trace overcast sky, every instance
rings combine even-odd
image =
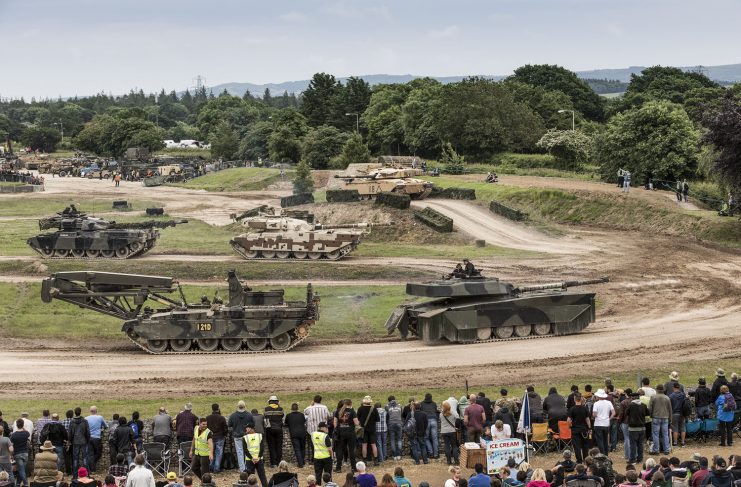
[[[192,87],[195,76],[202,75],[209,86],[227,82],[277,82],[310,78],[313,73],[323,71],[339,76],[371,74],[461,75],[484,74],[507,74],[520,65],[531,63],[559,64],[574,70],[627,67],[633,65],[714,65],[741,62],[741,2],[734,0],[290,0],[279,1],[223,0],[0,0],[0,97],[49,97],[93,94],[102,91],[119,95],[135,87],[147,92]]]

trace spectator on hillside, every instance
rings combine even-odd
[[[693,395],[695,400],[696,417],[699,419],[705,419],[710,418],[710,411],[713,401],[711,391],[706,385],[706,380],[703,376],[698,379],[698,386],[695,390]]]
[[[98,463],[102,455],[102,434],[105,429],[107,429],[107,423],[103,417],[104,416],[99,415],[96,406],[91,406],[89,410],[91,414],[85,418],[89,426],[90,438],[88,449],[88,467],[91,472],[95,472]]]
[[[342,406],[335,412],[334,419],[335,434],[337,439],[335,448],[336,464],[335,472],[340,472],[344,458],[348,458],[351,469],[355,464],[355,457],[356,443],[355,426],[359,426],[359,422],[355,411],[352,407],[352,400],[346,399],[341,402]]]
[[[531,480],[527,483],[527,487],[550,487],[551,484],[546,480],[546,474],[543,469],[537,468],[539,469],[535,469],[532,475]],[[557,483],[556,483],[556,485],[562,485]]]
[[[266,435],[270,458],[271,467],[275,468],[279,464],[282,459],[283,447],[283,430],[284,412],[282,407],[280,406],[278,397],[272,394],[268,401],[268,405],[264,410],[266,425]]]
[[[564,484],[565,477],[574,473],[575,471],[576,463],[572,459],[572,452],[566,448],[562,454],[562,458],[551,470],[554,475],[554,485],[560,486]]]
[[[428,454],[431,458],[437,458],[439,451],[439,440],[437,418],[438,420],[439,410],[437,404],[432,399],[432,395],[429,393],[425,393],[425,398],[420,405],[420,410],[427,415],[428,420],[428,424],[425,436],[425,442]],[[480,393],[480,397],[484,393]]]
[[[679,384],[679,388],[681,392],[685,392],[685,388],[679,381],[679,375],[677,371],[672,371],[669,378],[670,380],[664,384],[663,391],[664,389],[664,394],[668,395],[672,393],[674,389],[674,384]],[[657,390],[658,392],[658,387]]]
[[[129,469],[126,463],[126,456],[122,453],[118,453],[116,456],[116,463],[109,466],[108,475],[111,475],[116,478],[124,478],[127,476]]]
[[[500,397],[496,400],[495,405],[495,414],[503,408],[507,408],[511,414],[515,415],[517,411],[517,404],[515,400],[508,395],[508,391],[505,387],[500,390]],[[494,420],[497,418],[493,417],[492,419]]]
[[[442,405],[442,410],[439,416],[441,434],[444,442],[445,454],[448,465],[458,462],[459,448],[457,434],[456,422],[459,418],[457,414],[451,407],[448,401],[444,401]],[[436,417],[433,421],[437,421]]]
[[[397,466],[394,470],[394,475],[393,480],[397,487],[413,487],[411,482],[405,476],[404,471],[401,466]],[[446,485],[447,487],[447,480]],[[449,471],[450,473],[450,468]]]
[[[597,476],[602,478],[604,486],[608,487],[614,485],[615,475],[612,462],[607,455],[602,453],[598,448],[593,448],[588,452],[592,460],[589,467],[593,475]]]
[[[379,462],[383,462],[388,456],[387,447],[388,427],[388,423],[386,410],[382,407],[380,402],[375,402],[374,407],[378,414],[378,420],[376,424],[376,444],[378,452],[378,458]]]
[[[579,462],[575,467],[575,472],[572,474],[565,477],[564,482],[567,484],[573,480],[584,481],[590,480],[594,480],[597,484],[599,486],[603,485],[603,479],[599,477],[588,472],[587,466]]]
[[[630,394],[630,404],[624,409],[624,413],[628,430],[628,436],[630,444],[628,451],[630,455],[628,461],[632,464],[639,464],[643,462],[643,456],[645,440],[645,419],[649,414],[648,408],[640,399],[640,394],[638,392]]]
[[[729,391],[733,396],[737,403],[741,402],[741,381],[736,373],[732,373],[731,377],[731,381],[728,385]]]
[[[576,385],[572,385],[570,389],[570,393],[567,397],[566,404],[566,409],[567,411],[576,404],[574,398],[575,394],[579,393],[579,387]]]
[[[117,459],[119,454],[124,456],[127,461],[127,465],[133,462],[133,454],[136,450],[135,439],[133,431],[131,427],[127,422],[125,417],[121,416],[119,419],[119,424],[113,432],[109,442],[109,446],[112,450],[111,455],[115,454]]]
[[[466,407],[464,415],[464,423],[466,427],[468,440],[473,442],[478,443],[483,432],[483,426],[486,419],[485,413],[483,407],[477,403],[477,395],[471,394],[469,398],[470,404]]]
[[[656,390],[654,388],[650,387],[650,380],[648,377],[644,377],[641,381],[641,388],[644,392],[644,396],[645,395],[649,398],[655,395],[656,394]]]
[[[720,394],[720,390],[721,386],[729,384],[725,376],[725,372],[722,368],[718,368],[716,372],[716,378],[713,383],[711,389],[711,400],[715,401]]]
[[[172,434],[172,419],[164,405],[159,408],[158,414],[154,417],[153,422],[152,431],[154,442],[163,443],[169,450]]]
[[[719,421],[720,439],[720,446],[732,446],[733,438],[733,423],[736,406],[734,397],[729,392],[728,386],[721,386],[720,390],[720,394],[715,403],[717,410],[716,416]]]
[[[543,401],[543,411],[547,414],[548,418],[549,429],[555,432],[558,432],[558,421],[565,421],[568,415],[568,412],[566,408],[566,401],[563,396],[557,393],[557,389],[555,387],[551,387],[548,396]]]
[[[543,410],[543,402],[540,396],[534,389],[534,385],[528,385],[526,388],[531,421],[533,423],[544,423]]]
[[[245,468],[244,443],[243,438],[245,432],[245,428],[250,424],[254,425],[254,419],[251,413],[246,410],[246,403],[241,399],[237,404],[237,410],[230,415],[227,424],[230,433],[233,439],[234,445],[234,451],[237,457],[240,472],[244,472]]]
[[[81,416],[81,408],[77,407],[74,411],[74,417],[70,423],[69,432],[69,442],[71,443],[72,455],[72,471],[76,475],[80,467],[88,465],[86,456],[88,445],[90,441],[90,434],[88,422]],[[87,470],[84,472],[87,474]]]
[[[474,466],[475,474],[469,478],[468,483],[468,487],[490,487],[490,479],[488,475],[484,473],[484,466],[480,463],[476,463]]]
[[[356,480],[359,487],[377,487],[377,481],[374,475],[366,472],[366,466],[364,462],[360,461],[356,463],[356,472],[357,470]]]
[[[83,467],[79,467],[76,477],[71,481],[70,486],[73,487],[93,487],[97,485],[97,481],[89,476],[87,468]],[[143,486],[142,484],[136,485],[130,485],[127,483],[126,487],[155,487],[153,481],[151,485]]]
[[[486,417],[485,425],[491,424],[493,420],[493,409],[491,401],[489,398],[487,398],[484,392],[479,392],[477,396],[477,403],[481,405],[484,410]]]
[[[709,467],[708,457],[700,457],[699,462],[699,469],[693,474],[690,487],[700,487],[710,472],[708,467]]]
[[[728,472],[726,461],[718,455],[714,460],[712,471],[706,476],[701,486],[702,487],[711,485],[714,487],[730,487],[734,485],[734,481],[733,476],[729,470]]]
[[[291,442],[298,467],[303,468],[306,456],[306,439],[307,435],[306,420],[306,416],[300,411],[297,403],[291,404],[291,412],[285,416],[285,424],[288,429]]]
[[[128,473],[126,480],[126,487],[155,487],[154,477],[151,470],[147,469],[145,466],[145,457],[142,453],[136,455],[134,460],[135,468]]]
[[[332,417],[328,408],[322,402],[322,395],[315,395],[312,404],[303,410],[306,417],[306,427],[308,436],[318,431],[318,425],[323,422],[328,424],[332,424]],[[313,447],[310,441],[308,454],[309,458],[313,458]]]
[[[461,479],[461,468],[458,466],[451,466],[447,469],[451,477],[445,481],[444,487],[458,487]]]
[[[372,400],[370,396],[365,396],[362,401],[362,405],[358,409],[357,414],[359,423],[363,428],[362,447],[361,445],[362,458],[367,458],[369,444],[371,449],[375,466],[379,464],[378,459],[378,451],[376,443],[376,424],[379,419],[379,415],[373,404]]]
[[[572,433],[572,441],[575,451],[575,455],[578,463],[581,463],[588,454],[589,444],[588,437],[592,422],[588,408],[584,404],[583,396],[577,392],[574,396],[575,405],[569,409],[568,416],[568,421],[570,425]]]
[[[494,418],[495,423],[500,420],[504,424],[509,426],[510,431],[513,432],[516,430],[516,426],[517,422],[513,413],[508,407],[503,407],[495,413]]]
[[[182,411],[176,416],[175,421],[176,437],[178,444],[185,442],[189,442],[193,441],[193,433],[198,422],[198,418],[192,412],[192,403],[186,403],[183,411]]]
[[[615,409],[612,402],[608,397],[608,395],[603,389],[599,389],[595,395],[597,402],[593,404],[592,416],[594,420],[593,432],[595,442],[600,452],[604,455],[608,455],[608,440],[610,425],[610,420],[615,417]]]
[[[289,464],[285,461],[281,461],[278,467],[278,471],[270,479],[268,483],[268,487],[273,487],[284,483],[292,479],[297,479],[298,475],[289,471]]]
[[[412,433],[414,436],[410,437],[410,439],[412,454],[416,464],[420,464],[420,457],[426,465],[429,463],[427,450],[425,442],[425,438],[428,426],[428,418],[426,414],[418,410],[416,403],[411,403],[411,413],[414,417],[416,434]]]
[[[659,384],[656,389],[658,393],[650,399],[649,406],[649,412],[652,419],[652,445],[651,454],[658,454],[659,450],[666,455],[670,449],[668,429],[669,423],[672,413],[671,401],[664,393],[664,389],[663,385]]]
[[[29,455],[29,447],[31,434],[23,428],[25,424],[21,418],[16,421],[16,430],[9,436],[13,447],[13,458],[15,462],[17,482],[20,487],[28,487],[29,484],[27,476],[26,467],[28,463]]]
[[[685,416],[688,415],[691,410],[688,400],[684,393],[680,391],[678,382],[677,383],[669,397],[672,409],[672,424],[673,446],[677,446],[680,437],[681,435],[681,446],[685,446],[685,439],[686,435],[685,428]]]
[[[36,454],[34,461],[34,466],[32,484],[35,487],[51,487],[56,485],[57,465],[58,460],[53,443],[47,439],[40,448],[40,453]]]
[[[221,461],[223,456],[225,441],[228,434],[228,427],[226,419],[220,412],[219,404],[212,404],[212,413],[207,418],[207,425],[212,434],[214,451],[210,467],[210,471],[214,473],[219,473],[221,470]]]
[[[512,437],[512,430],[510,425],[505,423],[501,420],[496,420],[491,430],[491,435],[494,440],[503,439],[507,439]]]
[[[402,407],[399,405],[394,396],[389,396],[388,403],[385,408],[387,416],[390,449],[393,456],[396,461],[401,460],[402,444],[402,432],[403,428]]]

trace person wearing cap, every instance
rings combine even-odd
[[[375,466],[379,465],[378,458],[378,451],[376,443],[376,424],[379,419],[378,411],[373,407],[373,403],[370,396],[364,396],[361,406],[357,409],[357,416],[359,423],[363,428],[362,444],[361,448],[362,458],[367,458],[368,454],[368,447],[370,444]]]
[[[180,444],[186,442],[191,442],[193,439],[193,433],[198,421],[198,417],[192,413],[192,403],[186,403],[183,411],[179,412],[175,419],[176,438],[179,445]]]
[[[649,415],[649,411],[646,405],[641,401],[639,392],[630,393],[630,403],[624,410],[624,414],[627,424],[630,445],[628,451],[630,455],[629,463],[636,464],[642,463],[643,459],[643,452],[645,441],[645,417]]]
[[[77,469],[76,474],[76,478],[74,478],[70,484],[71,487],[84,487],[88,486],[92,487],[97,486],[97,481],[89,476],[89,472],[87,468],[82,466]],[[145,487],[143,486],[129,486],[128,481],[126,487]],[[146,487],[155,487],[153,480],[151,486]]]
[[[559,486],[564,485],[564,480],[566,476],[574,473],[576,465],[572,458],[572,453],[570,449],[565,449],[562,454],[563,459],[555,464],[551,471],[554,475],[554,479],[553,485]]]
[[[299,407],[297,403],[291,404],[291,411],[285,417],[284,423],[288,430],[295,457],[299,468],[303,468],[306,457],[306,442],[307,434],[306,423],[307,419],[303,412],[299,412]]]
[[[716,378],[713,383],[711,389],[711,400],[715,401],[720,394],[720,388],[724,385],[728,386],[728,381],[725,376],[725,372],[722,368],[718,368],[716,372]]]
[[[709,462],[707,457],[701,456],[699,454],[695,454],[698,458],[698,469],[693,473],[691,483],[691,487],[700,487],[709,473]]]
[[[228,428],[226,418],[220,413],[219,404],[212,404],[212,413],[207,418],[207,423],[208,429],[213,433],[214,455],[210,468],[212,473],[217,473],[221,472],[221,463],[223,455],[226,437],[228,434]]]
[[[264,414],[266,425],[266,436],[268,447],[271,468],[276,468],[282,459],[283,449],[283,427],[285,414],[283,408],[280,406],[278,397],[275,395],[269,396],[268,405],[264,410]]]
[[[615,416],[615,409],[611,400],[608,399],[608,395],[603,389],[599,389],[595,394],[596,401],[593,406],[592,411],[592,415],[594,422],[593,430],[595,443],[603,455],[608,455],[609,451],[608,439],[610,427],[610,422]]]
[[[155,487],[155,483],[152,471],[145,467],[145,455],[140,453],[136,455],[134,462],[135,466],[128,474],[126,480],[126,487]]]
[[[210,473],[210,466],[213,461],[214,455],[213,433],[207,428],[207,418],[204,417],[199,420],[198,426],[194,429],[193,438],[189,454],[192,459],[191,468],[194,474],[201,480],[203,473]]]
[[[328,434],[328,424],[323,421],[318,424],[318,429],[310,435],[313,451],[313,462],[315,475],[318,485],[321,485],[324,473],[328,473],[331,481],[332,461],[332,448],[331,439]]]
[[[154,442],[163,443],[169,451],[172,434],[172,419],[163,405],[159,408],[158,414],[154,417],[153,424],[153,434]]]
[[[29,454],[29,447],[31,434],[23,428],[24,424],[22,419],[18,419],[16,423],[17,430],[10,435],[10,440],[13,445],[13,457],[15,461],[17,477],[18,483],[20,487],[27,487],[29,485],[26,472],[26,466],[28,462]]]
[[[177,475],[175,472],[171,471],[169,472],[168,472],[166,476],[167,482],[167,487],[183,487],[183,485],[177,481]]]
[[[245,472],[245,461],[243,437],[248,424],[255,425],[255,420],[251,413],[246,410],[246,403],[241,399],[237,404],[237,409],[229,417],[227,424],[234,442],[235,453],[237,457],[240,472]]]
[[[58,458],[55,452],[55,448],[51,441],[46,440],[40,448],[40,453],[37,454],[34,459],[33,481],[34,487],[50,487],[55,486],[56,481]]]
[[[681,392],[685,392],[685,388],[679,381],[679,375],[677,371],[672,371],[669,377],[669,381],[665,382],[663,389],[665,394],[670,394],[674,389],[674,383],[679,384],[679,388]]]
[[[713,401],[711,398],[711,392],[706,384],[706,380],[703,376],[698,379],[698,386],[695,390],[693,395],[695,400],[696,416],[699,419],[706,419],[710,418],[710,409]]]
[[[672,413],[671,401],[668,396],[664,394],[664,386],[660,384],[656,386],[657,394],[649,399],[649,412],[652,419],[652,445],[651,454],[655,455],[660,451],[665,454],[668,454],[670,450],[670,442],[668,430],[669,423]]]
[[[248,423],[245,428],[245,433],[242,438],[244,446],[243,449],[245,457],[245,472],[252,474],[257,474],[260,479],[261,487],[267,487],[268,483],[265,472],[264,449],[263,435],[255,432],[254,424]]]

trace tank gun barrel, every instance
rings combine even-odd
[[[553,283],[549,283],[524,286],[520,286],[513,291],[516,293],[553,289],[566,289],[570,287],[574,287],[609,282],[609,277],[601,277],[601,278],[585,280],[576,280]]]
[[[173,227],[180,224],[188,223],[188,219],[181,219],[179,220],[171,220],[161,221],[149,220],[142,222],[121,223],[111,222],[110,228],[123,229],[136,229],[163,228]]]
[[[369,229],[375,227],[388,227],[396,225],[393,221],[389,223],[368,223],[346,224],[324,225],[326,224],[316,224],[314,229],[317,230],[344,229],[351,229],[356,228]]]

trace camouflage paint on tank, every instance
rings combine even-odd
[[[343,181],[339,188],[349,190],[357,190],[361,197],[371,197],[382,192],[394,192],[408,195],[413,199],[423,199],[432,192],[432,183],[413,177],[421,174],[421,170],[417,169],[388,167],[370,170],[367,174],[361,174],[353,176],[335,176]]]
[[[407,295],[438,298],[418,304],[403,305],[396,308],[385,324],[390,333],[397,328],[403,337],[409,335],[420,336],[424,342],[436,342],[444,339],[453,342],[467,342],[484,341],[494,338],[502,339],[535,335],[565,335],[580,332],[595,320],[595,294],[567,292],[568,287],[606,282],[606,278],[587,281],[577,281],[521,287],[495,279],[473,278],[469,279],[454,279],[418,284],[407,284]]]

